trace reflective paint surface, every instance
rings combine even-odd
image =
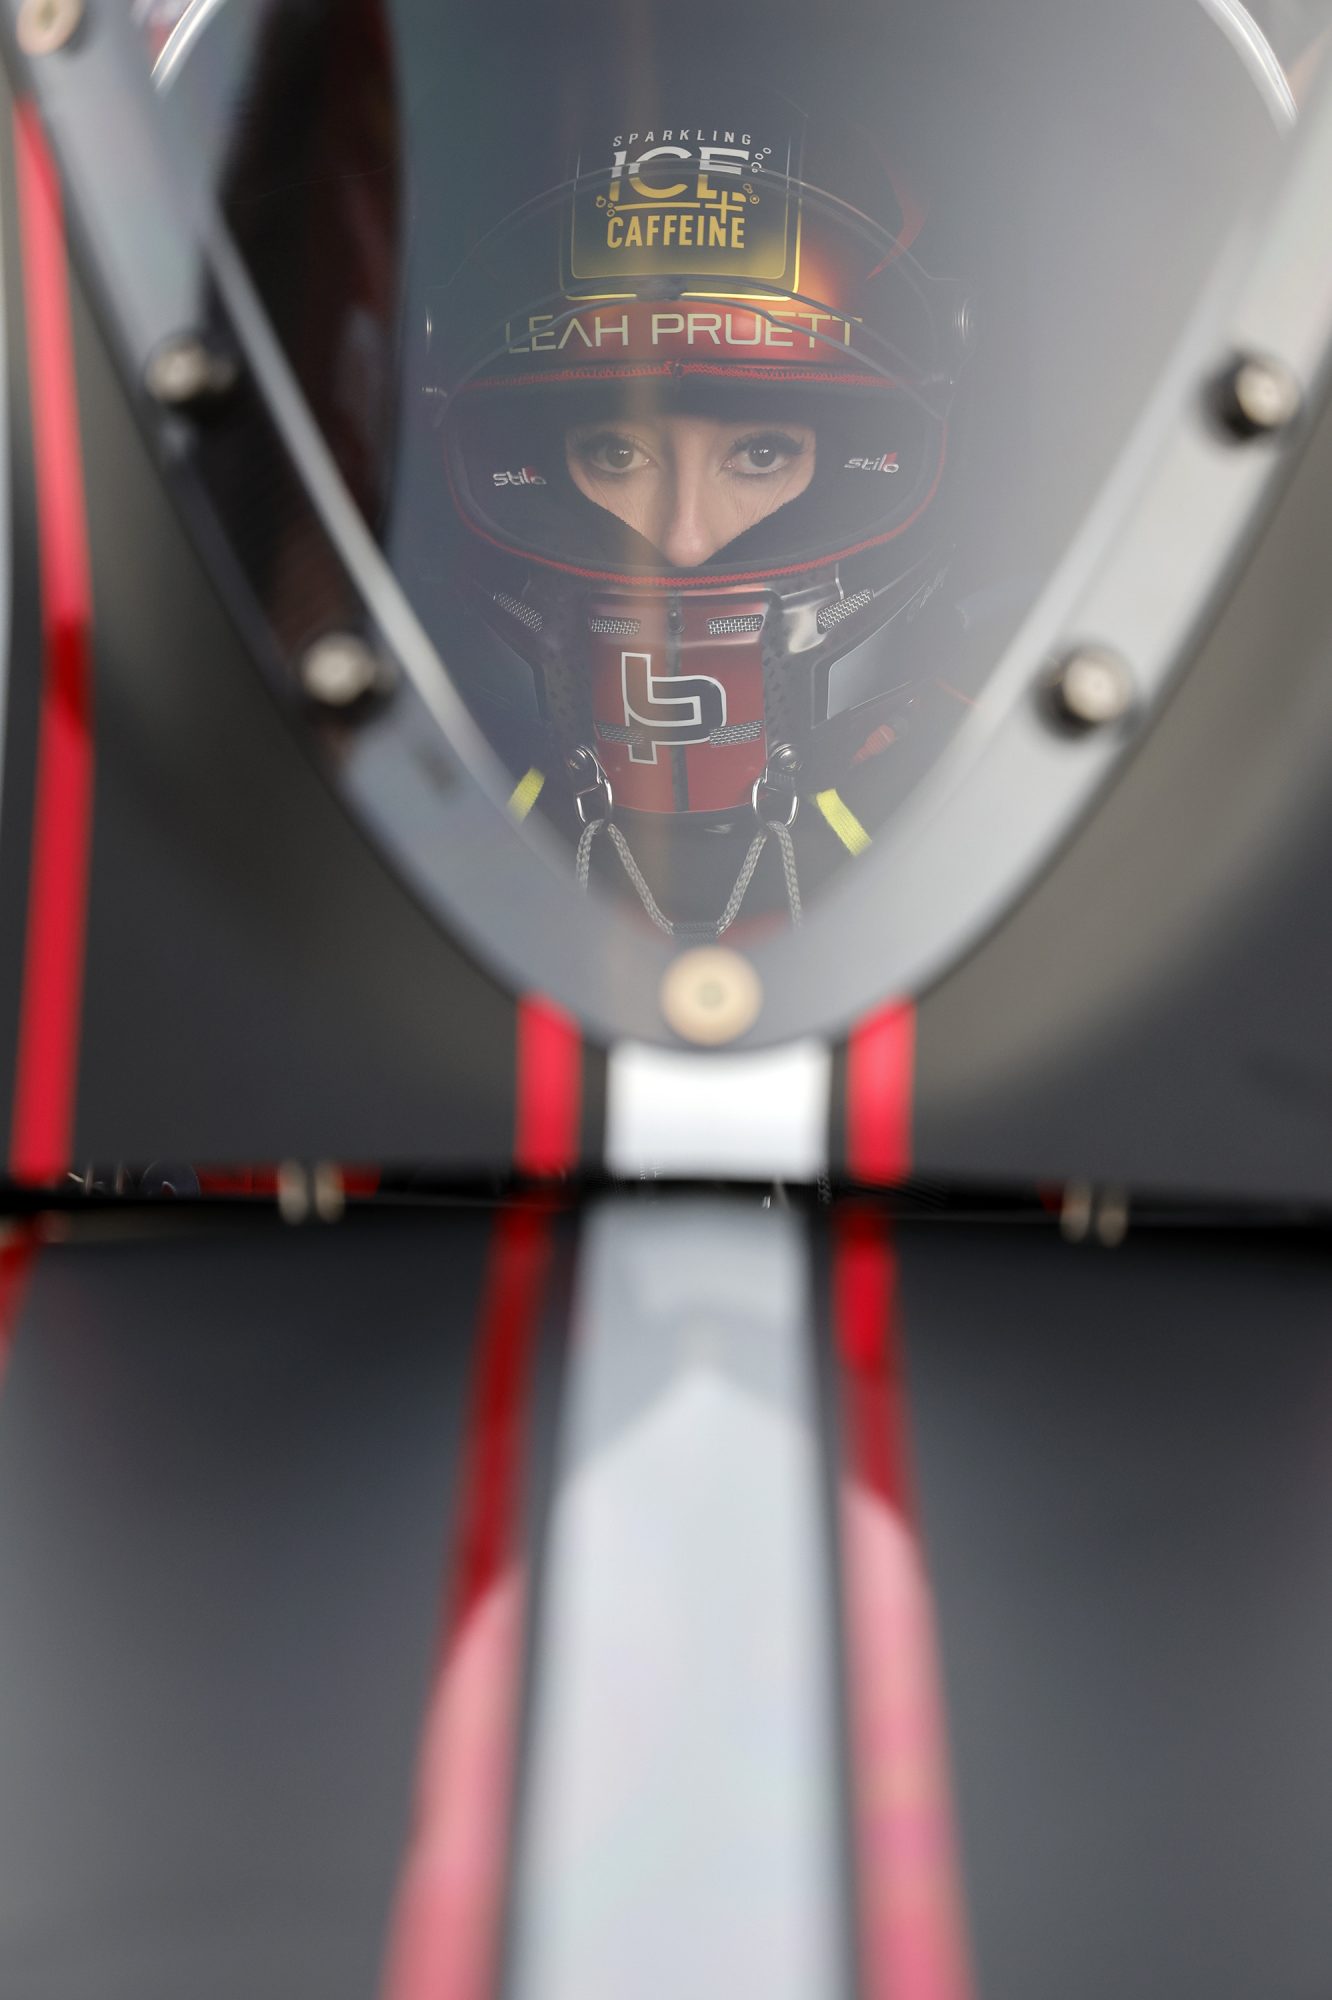
[[[760,1990],[777,2000],[844,1991],[846,1918],[840,1859],[836,1684],[806,1243],[794,1218],[749,1207],[688,1202],[651,1207],[609,1202],[594,1215],[584,1241],[560,1464],[541,1588],[523,1823],[513,1894],[511,1988],[517,2000],[610,2000],[610,1996]]]

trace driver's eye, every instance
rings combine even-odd
[[[635,440],[621,433],[603,431],[574,439],[574,449],[581,460],[593,470],[614,475],[630,473],[642,469],[648,462],[648,455]]]
[[[766,432],[737,441],[726,463],[726,469],[744,476],[757,476],[783,469],[804,452],[803,440],[784,432]]]

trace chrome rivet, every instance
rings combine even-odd
[[[1093,1238],[1105,1249],[1118,1249],[1126,1241],[1130,1226],[1130,1201],[1126,1189],[1113,1186],[1099,1188],[1091,1183],[1074,1181],[1065,1185],[1060,1214],[1060,1231],[1067,1243],[1084,1244]]]
[[[1063,1190],[1059,1219],[1061,1235],[1068,1243],[1079,1244],[1085,1242],[1091,1232],[1095,1203],[1095,1190],[1089,1182],[1073,1181],[1066,1184]]]
[[[311,1183],[311,1193],[315,1215],[323,1223],[336,1223],[342,1219],[346,1205],[345,1184],[340,1166],[329,1162],[317,1162],[314,1167]]]
[[[301,658],[299,670],[301,685],[306,695],[323,707],[347,709],[383,685],[380,663],[372,649],[358,636],[348,633],[330,633],[314,642]]]
[[[1290,427],[1301,413],[1302,391],[1292,371],[1283,363],[1269,356],[1250,355],[1237,358],[1216,386],[1216,409],[1222,423],[1234,438],[1243,441],[1276,434]]]
[[[703,947],[683,953],[671,963],[661,983],[660,1000],[663,1016],[674,1031],[687,1041],[712,1046],[729,1042],[743,1033],[757,1019],[762,1003],[762,985],[751,963],[740,954],[725,947]]]
[[[280,1163],[277,1174],[276,1197],[278,1212],[283,1222],[291,1226],[299,1226],[307,1221],[311,1208],[311,1182],[305,1167],[301,1162],[288,1160]]]
[[[800,758],[793,746],[782,742],[774,747],[767,760],[769,772],[784,775],[793,775],[800,769]]]
[[[195,333],[182,333],[166,339],[154,350],[146,365],[144,379],[148,393],[160,404],[171,409],[185,409],[212,401],[226,394],[235,385],[238,370],[231,358],[219,354]]]
[[[1049,685],[1049,695],[1058,719],[1079,729],[1099,728],[1123,718],[1132,705],[1135,693],[1133,679],[1125,662],[1113,653],[1093,648],[1078,648],[1057,665]]]
[[[83,0],[24,0],[18,15],[16,32],[19,46],[24,54],[35,57],[53,53],[66,46],[79,28],[84,16]]]
[[[1096,1216],[1096,1234],[1101,1245],[1108,1249],[1120,1248],[1128,1236],[1130,1224],[1130,1202],[1126,1189],[1112,1187],[1102,1190]]]

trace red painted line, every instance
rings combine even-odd
[[[527,1432],[536,1339],[553,1251],[549,1213],[524,1207],[500,1213],[492,1240],[464,1461],[449,1613],[427,1715],[418,1770],[415,1825],[401,1875],[380,2000],[491,2000],[498,1963],[517,1737],[527,1585],[521,1530]]]
[[[870,1185],[891,1185],[909,1177],[912,1161],[912,1122],[915,1055],[915,1009],[911,1003],[898,1003],[864,1019],[853,1028],[848,1041],[846,1124],[846,1166],[852,1178]]]
[[[564,1012],[538,996],[527,996],[519,1002],[517,1026],[514,1163],[520,1173],[547,1178],[572,1171],[578,1163],[582,1080],[582,1041],[577,1024]]]
[[[877,390],[917,386],[910,378],[886,375],[879,372],[832,372],[817,361],[794,366],[778,363],[666,361],[634,365],[593,363],[560,370],[523,372],[509,375],[475,377],[464,384],[461,393],[502,390],[541,385],[615,381],[641,378],[676,379],[689,376],[732,377],[788,383],[810,383],[815,385],[861,386]]]
[[[35,1225],[20,1226],[0,1244],[0,1388],[4,1382],[17,1333],[18,1323],[38,1245],[38,1234]]]
[[[843,1447],[841,1525],[862,2000],[970,2000],[972,1986],[955,1838],[932,1602],[911,1504],[906,1388],[896,1320],[897,1266],[882,1218],[852,1211],[838,1218],[833,1283]]]
[[[92,603],[65,240],[57,175],[32,105],[18,104],[13,120],[32,412],[44,655],[38,731],[32,848],[10,1158],[11,1174],[23,1182],[48,1183],[65,1172],[73,1155],[73,1128],[81,1010],[93,791],[92,692],[90,638]]]

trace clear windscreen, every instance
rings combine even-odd
[[[904,5],[745,6],[487,7],[414,1],[135,0],[157,87],[185,109],[229,228],[340,472],[503,775],[512,817],[533,833],[533,860],[621,913],[628,928],[733,943],[797,924],[828,884],[856,870],[984,703],[990,678],[1114,469],[1238,219],[1278,172],[1328,39],[1329,0],[1119,0],[908,0]],[[322,611],[309,551],[285,535],[280,489],[260,451],[225,464],[227,503],[274,622],[295,649],[317,637]]]

